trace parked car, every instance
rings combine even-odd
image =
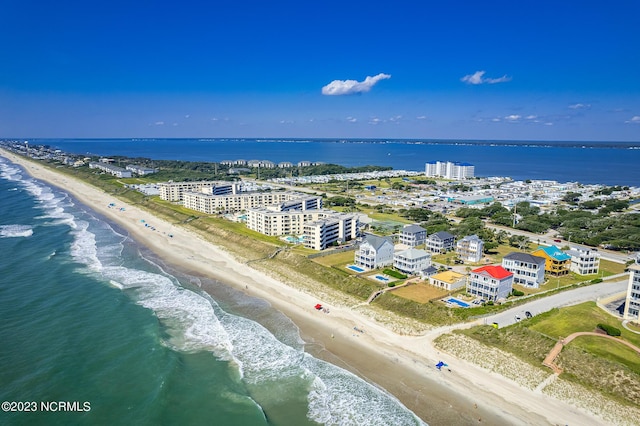
[[[530,311],[526,311],[525,314],[525,315],[528,319],[532,318],[533,315],[532,315]]]
[[[561,243],[562,241],[559,239],[554,239],[553,241],[557,243]]]
[[[514,317],[514,318],[516,322],[517,322],[521,321],[521,317],[517,315]]]

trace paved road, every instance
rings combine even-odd
[[[529,302],[482,319],[487,325],[497,321],[500,327],[511,325],[516,322],[515,316],[519,316],[522,320],[526,318],[525,313],[527,311],[534,315],[545,312],[557,307],[569,306],[588,301],[594,301],[599,298],[607,297],[627,290],[628,280],[621,281],[601,283],[566,291]]]
[[[549,233],[542,235],[529,232],[491,224],[485,222],[485,225],[489,228],[497,230],[503,230],[513,235],[520,235],[528,237],[531,241],[549,245],[555,245],[560,247],[565,246],[570,246],[583,247],[589,249],[593,249],[592,247],[584,246],[561,239],[559,242],[554,241],[559,238],[553,238]],[[601,249],[598,249],[602,260],[603,259],[625,264],[626,261],[634,259],[633,255],[625,253]]]

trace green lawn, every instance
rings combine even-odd
[[[605,312],[596,306],[595,302],[587,302],[579,305],[558,309],[536,316],[524,323],[532,330],[537,331],[553,338],[563,338],[575,332],[586,331],[594,331],[598,323],[603,323],[620,329],[622,333],[621,337],[640,348],[640,335],[631,332],[623,328],[621,324],[621,320],[614,317]],[[582,344],[584,337],[580,337],[571,343],[589,350],[589,344]],[[606,353],[611,345],[600,342],[601,350],[600,356]],[[640,363],[640,357],[636,354],[634,359],[629,359],[630,362]]]

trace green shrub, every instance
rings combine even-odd
[[[400,279],[404,279],[408,277],[406,275],[394,270],[390,269],[384,269],[382,272],[385,274],[394,278]]]
[[[394,283],[390,283],[389,282],[388,287],[393,288],[391,287],[395,287],[396,284]]]
[[[604,324],[600,323],[596,326],[600,329],[606,332],[608,334],[606,335],[615,336],[621,336],[621,332],[618,328]]]
[[[594,284],[603,282],[602,278],[596,278],[592,280],[591,279],[590,283]]]
[[[525,292],[515,289],[512,290],[512,295],[515,296],[523,296]]]

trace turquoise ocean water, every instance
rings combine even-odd
[[[205,279],[191,276],[170,269],[133,242],[126,234],[60,190],[30,178],[22,169],[0,157],[0,400],[37,404],[37,412],[0,412],[0,424],[19,425],[119,424],[242,425],[402,425],[421,424],[420,420],[393,397],[348,372],[304,353],[304,345],[294,324],[263,301],[250,298],[214,281],[208,282],[213,298],[199,289]],[[73,402],[75,411],[43,412],[41,403]]]

